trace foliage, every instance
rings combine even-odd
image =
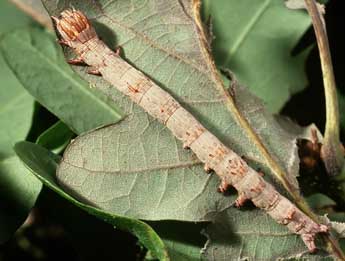
[[[14,212],[2,211],[0,204],[0,224],[9,228],[5,234],[0,234],[0,242],[4,242],[22,222],[34,204],[41,187],[41,182],[77,207],[118,228],[133,233],[148,250],[146,259],[177,260],[204,260],[239,259],[259,260],[312,258],[316,260],[331,259],[331,255],[325,251],[325,243],[318,242],[322,250],[312,256],[308,254],[301,240],[282,226],[275,223],[262,211],[248,207],[239,210],[232,207],[236,194],[222,195],[215,190],[219,182],[215,175],[206,175],[200,163],[193,154],[182,149],[181,145],[166,129],[99,77],[87,75],[85,67],[75,67],[73,72],[64,60],[73,55],[67,47],[62,51],[51,32],[32,24],[27,27],[6,33],[0,41],[0,48],[7,63],[0,59],[0,75],[12,75],[5,79],[10,91],[0,98],[6,109],[0,116],[3,134],[0,139],[0,196],[4,195],[4,206],[14,206],[16,218],[12,220],[8,218]],[[60,1],[42,0],[50,14],[54,15],[71,6],[86,12],[104,41],[110,46],[120,45],[124,51],[123,57],[154,80],[177,99],[227,145],[246,158],[252,166],[265,172],[267,178],[282,192],[294,197],[286,187],[278,185],[280,180],[253,138],[237,119],[237,112],[227,110],[225,97],[217,88],[200,46],[199,35],[195,30],[188,5],[181,6],[189,1],[138,1]],[[234,90],[237,110],[248,120],[251,128],[258,136],[274,161],[279,165],[289,186],[299,193],[297,178],[299,171],[297,139],[310,138],[310,127],[303,128],[281,117],[273,116],[271,112],[278,112],[293,93],[303,89],[306,83],[303,68],[309,47],[296,56],[291,56],[291,51],[311,23],[307,13],[288,10],[281,1],[204,1],[205,18],[212,15],[214,39],[214,55],[219,68],[227,67],[234,71],[240,83]],[[25,139],[31,125],[33,104],[29,92],[37,101],[61,120],[39,135],[36,144],[22,141],[15,146],[15,152],[34,176],[28,175],[11,148],[16,142]],[[68,143],[75,135],[80,135],[65,149]],[[23,16],[24,24],[31,20]],[[2,18],[8,23],[11,16]],[[8,65],[14,74],[9,74]],[[248,91],[242,84],[250,86]],[[63,159],[58,155],[63,152]],[[188,237],[183,234],[188,230]],[[200,222],[195,224],[186,221]]]
[[[306,12],[289,12],[281,1],[257,1],[245,0],[239,1],[233,0],[221,1],[205,0],[206,17],[210,14],[215,36],[213,47],[216,61],[220,67],[231,68],[241,82],[266,103],[268,109],[273,112],[278,112],[292,95],[305,87],[307,81],[304,72],[304,62],[309,52],[310,48],[292,56],[292,50],[301,36],[310,26],[310,20]]]

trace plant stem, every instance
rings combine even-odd
[[[323,145],[321,149],[321,155],[327,170],[330,175],[335,175],[340,172],[344,162],[344,156],[341,150],[339,123],[339,113],[336,86],[331,57],[326,29],[322,19],[323,19],[321,12],[319,11],[315,0],[305,0],[307,10],[311,17],[316,37],[319,50],[323,77],[326,105],[326,121]]]

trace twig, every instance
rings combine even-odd
[[[146,112],[167,126],[177,139],[182,140],[184,148],[190,148],[205,165],[205,171],[214,170],[221,180],[219,190],[224,191],[231,185],[240,193],[235,205],[241,206],[246,200],[250,200],[259,208],[265,211],[275,220],[279,223],[287,226],[290,231],[300,235],[310,252],[316,251],[314,240],[317,233],[327,232],[329,227],[317,223],[300,210],[291,202],[283,196],[271,185],[264,180],[260,174],[253,169],[239,156],[220,141],[211,133],[195,118],[178,103],[172,96],[162,89],[146,76],[121,58],[118,52],[114,52],[107,47],[104,42],[99,39],[94,29],[84,14],[75,10],[65,10],[59,18],[53,17],[58,31],[64,43],[72,48],[82,60],[92,68],[92,73],[96,72],[127,96],[135,103],[142,107]]]
[[[305,0],[307,10],[311,17],[316,37],[319,50],[324,83],[326,106],[326,120],[324,140],[321,150],[321,155],[327,170],[330,175],[336,175],[340,173],[344,163],[344,155],[341,148],[339,125],[339,113],[336,86],[334,75],[328,40],[325,24],[323,18],[322,13],[314,0]]]
[[[22,11],[30,16],[39,23],[48,29],[52,31],[53,29],[52,23],[40,0],[34,0],[30,3],[26,0],[27,1],[21,0],[10,0],[18,9],[22,10]]]

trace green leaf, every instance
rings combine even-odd
[[[334,260],[331,256],[320,250],[317,254],[310,255],[301,240],[298,239],[298,235],[293,234],[280,225],[272,222],[265,213],[259,210],[247,210],[232,208],[218,215],[214,224],[212,224],[205,230],[210,240],[206,243],[206,247],[202,255],[202,259],[207,261],[220,260]]]
[[[202,247],[196,245],[192,242],[185,242],[183,238],[171,239],[170,238],[164,239],[163,237],[163,242],[164,242],[168,250],[169,256],[172,261],[196,261],[200,260],[200,254]]]
[[[327,196],[323,194],[319,193],[315,193],[307,197],[307,201],[311,208],[320,210],[324,208],[335,206],[336,206],[336,202]]]
[[[168,250],[169,256],[172,261],[197,261],[201,259],[201,251],[206,241],[206,237],[202,235],[200,231],[206,226],[202,223],[197,224],[188,222],[164,221],[160,221],[158,222],[151,222],[149,223],[159,235],[162,239],[166,246]]]
[[[52,22],[45,9],[41,1],[42,0],[10,0],[11,2],[28,15],[32,17],[35,21],[46,27],[50,29],[52,29]]]
[[[269,110],[273,112],[278,112],[289,98],[293,94],[299,91],[306,86],[307,79],[304,70],[305,59],[309,52],[310,48],[295,56],[291,55],[292,50],[299,40],[309,27],[311,22],[307,13],[303,11],[292,11],[285,7],[283,0],[240,0],[203,0],[206,17],[211,14],[215,38],[213,45],[213,51],[218,66],[229,68],[234,71],[240,82],[248,86],[253,93],[264,100]]]
[[[60,159],[61,158],[42,147],[33,143],[27,142],[16,143],[15,150],[18,156],[36,177],[44,183],[44,184],[64,198],[85,211],[116,227],[130,232],[137,236],[141,243],[147,248],[154,253],[155,256],[161,260],[169,260],[163,243],[159,237],[150,226],[141,221],[120,216],[112,215],[90,205],[82,203],[76,200],[60,189],[56,181],[55,176],[56,168]]]
[[[41,188],[41,183],[36,179],[24,173],[27,171],[15,155],[13,147],[16,142],[25,138],[31,125],[33,110],[33,99],[26,92],[9,69],[0,52],[0,77],[1,81],[0,110],[0,197],[0,245],[8,240],[17,229],[24,221],[35,202]],[[13,6],[6,1],[0,1],[0,36],[2,37],[3,33],[12,30],[16,27],[30,23],[30,19],[16,10]]]
[[[80,133],[107,124],[117,122],[121,116],[118,109],[104,96],[95,91],[84,81],[74,74],[66,62],[60,47],[56,44],[54,36],[48,33],[38,29],[27,28],[8,33],[0,43],[0,47],[7,62],[18,79],[27,90],[31,94],[43,105],[56,115],[76,133]]]
[[[33,100],[30,96],[21,86],[21,85],[15,78],[4,62],[0,54],[0,75],[2,82],[1,88],[3,89],[0,98],[1,107],[0,110],[0,122],[1,126],[0,133],[0,160],[15,155],[12,148],[16,141],[20,140],[25,138],[31,125],[33,110]]]
[[[74,135],[74,133],[69,129],[67,125],[60,121],[56,123],[44,132],[39,136],[36,143],[40,145],[57,154],[58,154],[63,151]]]
[[[1,106],[0,111],[0,160],[15,155],[12,148],[16,141],[24,139],[30,127],[33,110],[33,99],[23,90],[21,85],[12,73],[6,64],[0,52],[0,68],[1,90],[0,102]],[[27,24],[30,20],[26,16],[22,15],[12,6],[8,2],[1,1],[0,6],[0,35],[3,36],[3,33],[19,26]]]

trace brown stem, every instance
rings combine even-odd
[[[41,2],[42,1],[30,1],[31,3],[21,0],[10,0],[17,8],[21,10],[25,13],[30,16],[39,23],[51,31],[53,30],[53,28],[50,17],[49,16],[43,6]]]

